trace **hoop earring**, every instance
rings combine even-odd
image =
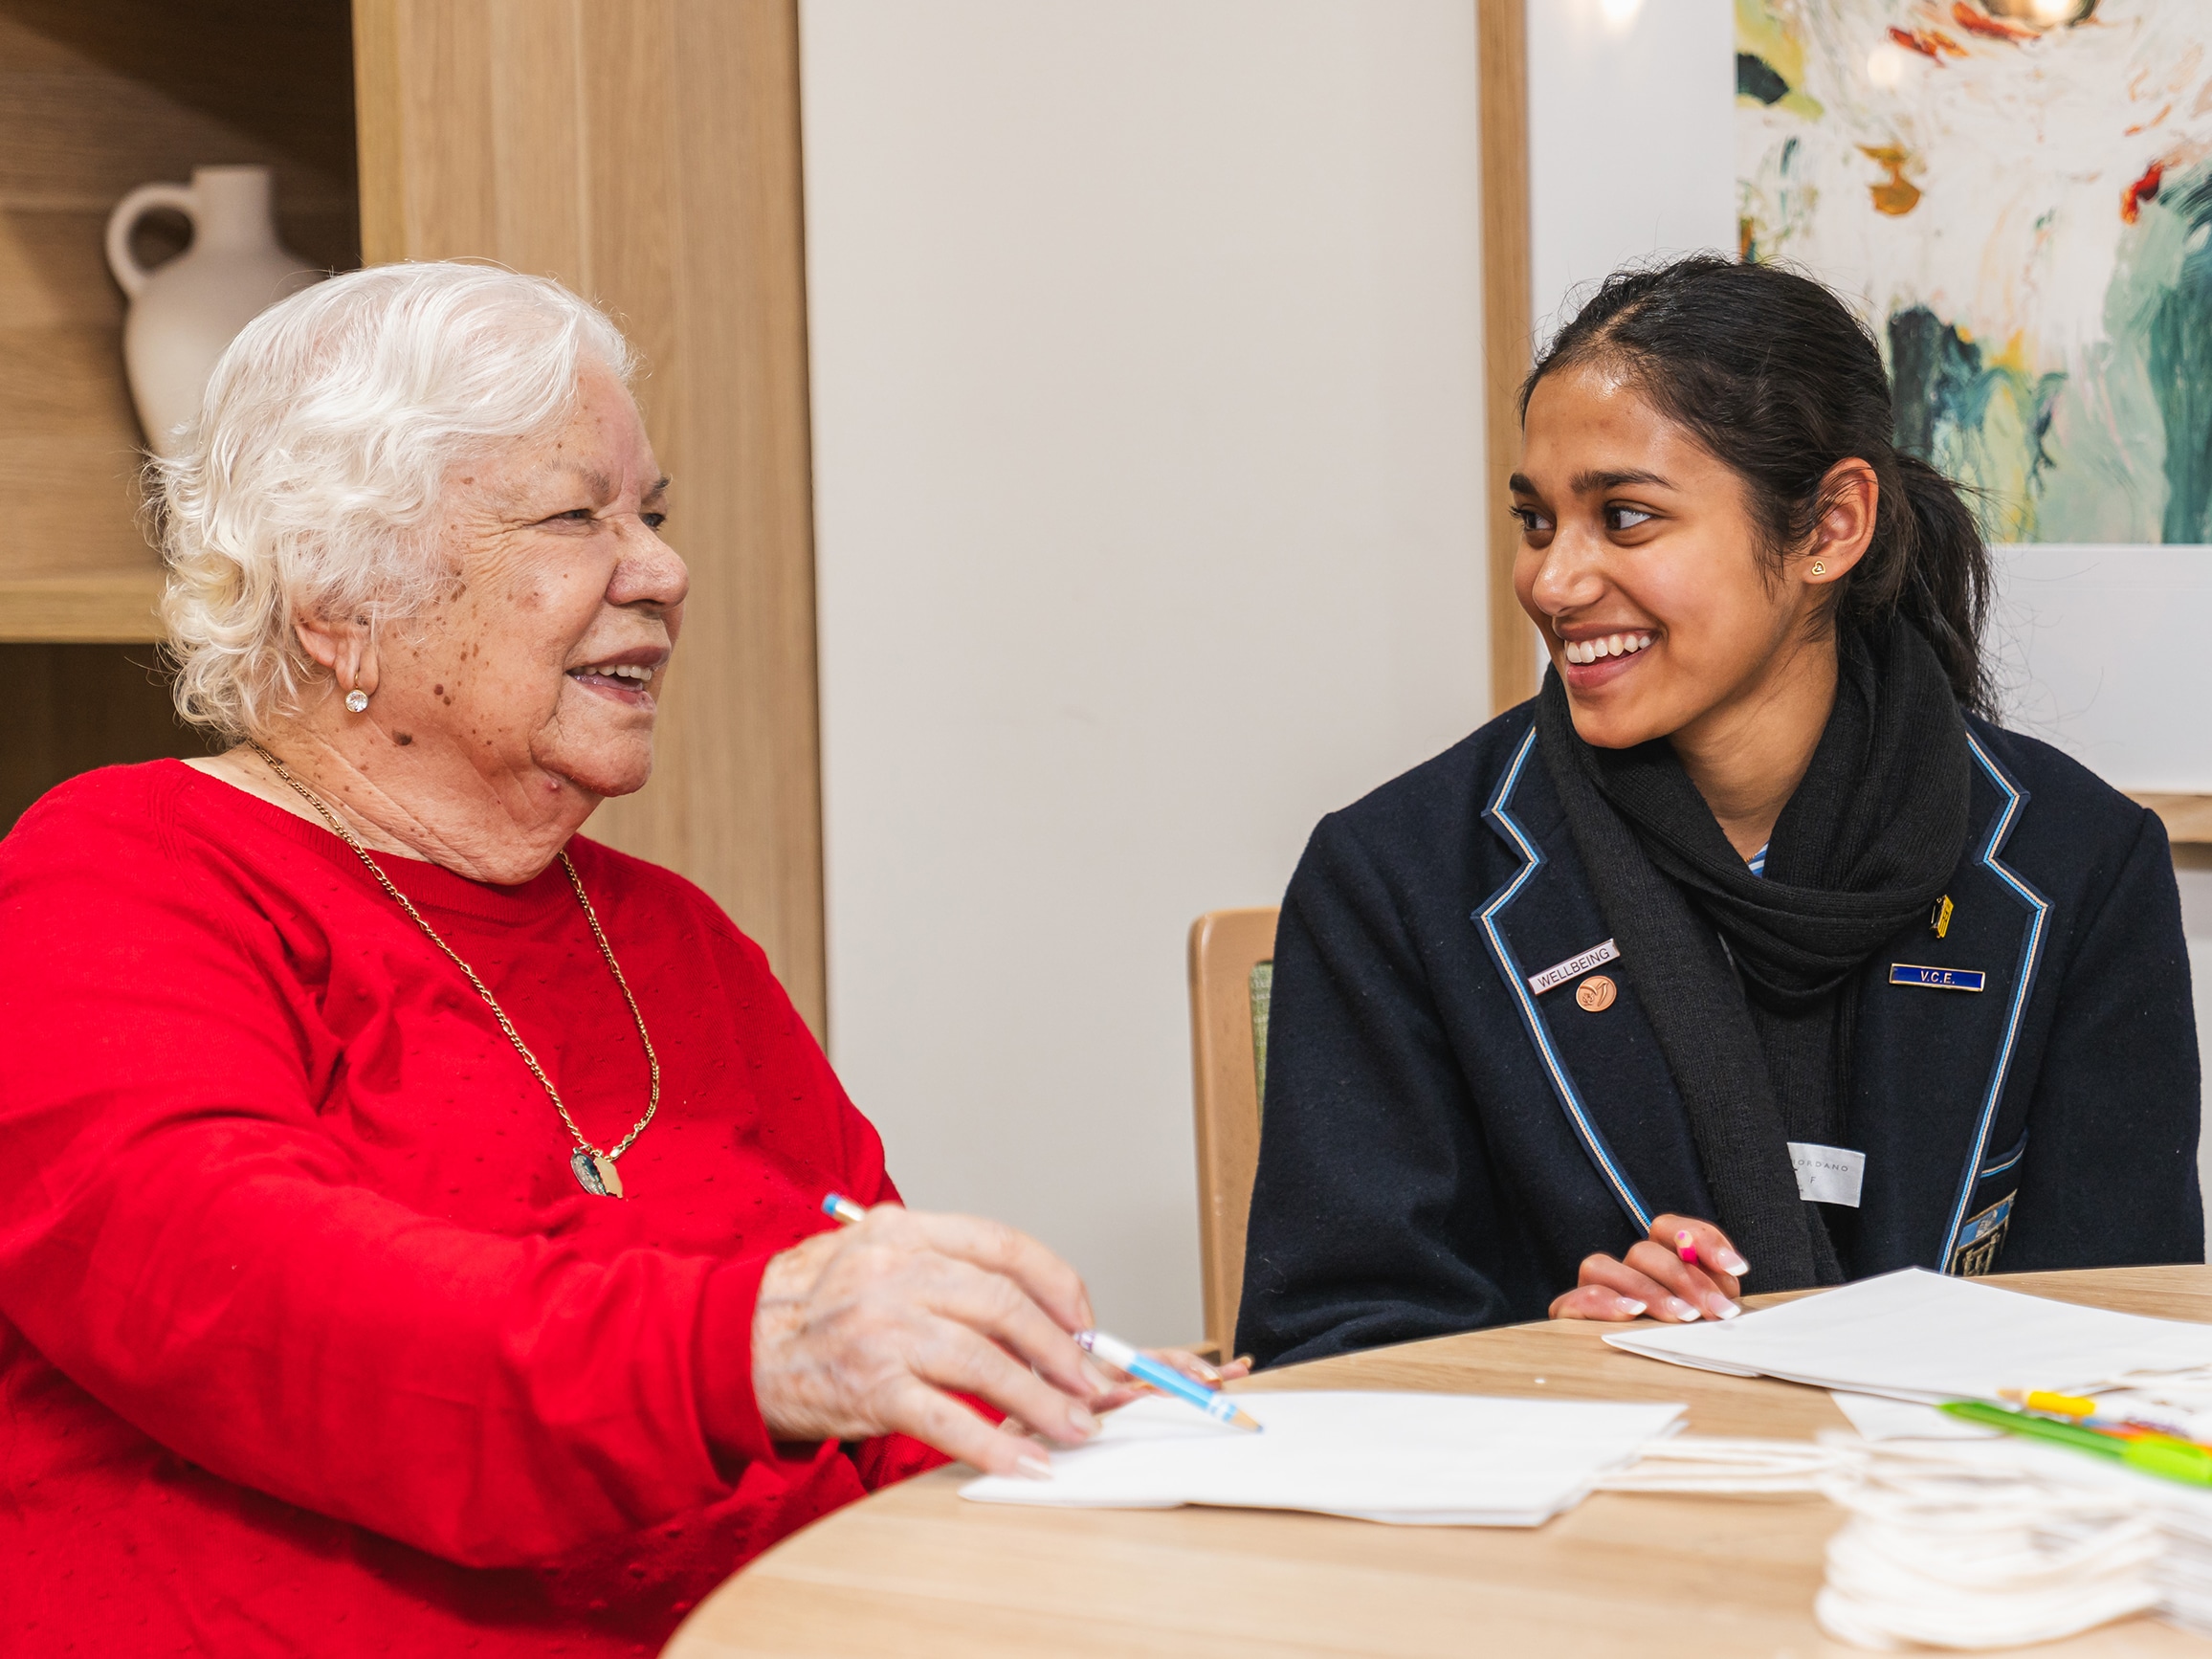
[[[1814,577],[1825,576],[1825,563],[1816,560],[1812,564],[1810,572]]]
[[[369,694],[357,688],[348,692],[343,699],[345,707],[351,712],[358,715],[365,711],[369,702]]]

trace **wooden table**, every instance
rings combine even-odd
[[[1402,1528],[1301,1514],[1216,1510],[1059,1511],[964,1503],[956,1493],[970,1471],[945,1469],[852,1505],[785,1540],[717,1590],[675,1633],[663,1659],[985,1656],[1281,1655],[1622,1655],[1626,1659],[1803,1659],[1857,1652],[1821,1637],[1810,1614],[1825,1540],[1843,1516],[1819,1497],[1733,1498],[1600,1493],[1539,1529]],[[1604,1346],[1604,1326],[1562,1322],[1500,1329],[1295,1366],[1253,1379],[1239,1389],[1374,1388],[1689,1403],[1689,1432],[1795,1437],[1847,1425],[1823,1390],[1671,1367]],[[1994,1282],[2052,1298],[2212,1323],[2212,1267],[2191,1266],[2002,1276]],[[2212,1655],[2212,1646],[2143,1618],[2026,1651],[2065,1659]]]

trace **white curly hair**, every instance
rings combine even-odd
[[[234,739],[267,734],[273,721],[297,709],[302,683],[319,669],[297,643],[295,616],[362,616],[374,628],[413,612],[452,577],[431,536],[452,471],[496,446],[555,430],[573,413],[586,365],[599,363],[630,384],[636,357],[605,314],[552,280],[471,262],[410,262],[373,267],[321,281],[258,315],[232,343],[213,370],[199,412],[170,457],[149,463],[149,492],[169,578],[162,607],[180,715]]]

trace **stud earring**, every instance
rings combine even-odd
[[[1811,574],[1817,577],[1825,575],[1825,562],[1815,561],[1811,566]]]
[[[345,707],[354,714],[360,714],[366,710],[369,700],[369,695],[365,691],[357,688],[348,692],[343,699]]]

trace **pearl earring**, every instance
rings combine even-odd
[[[369,700],[369,695],[365,691],[357,688],[348,692],[343,699],[345,707],[354,714],[360,714],[366,710]]]
[[[1825,575],[1825,563],[1816,560],[1811,566],[1811,574],[1817,577]]]

